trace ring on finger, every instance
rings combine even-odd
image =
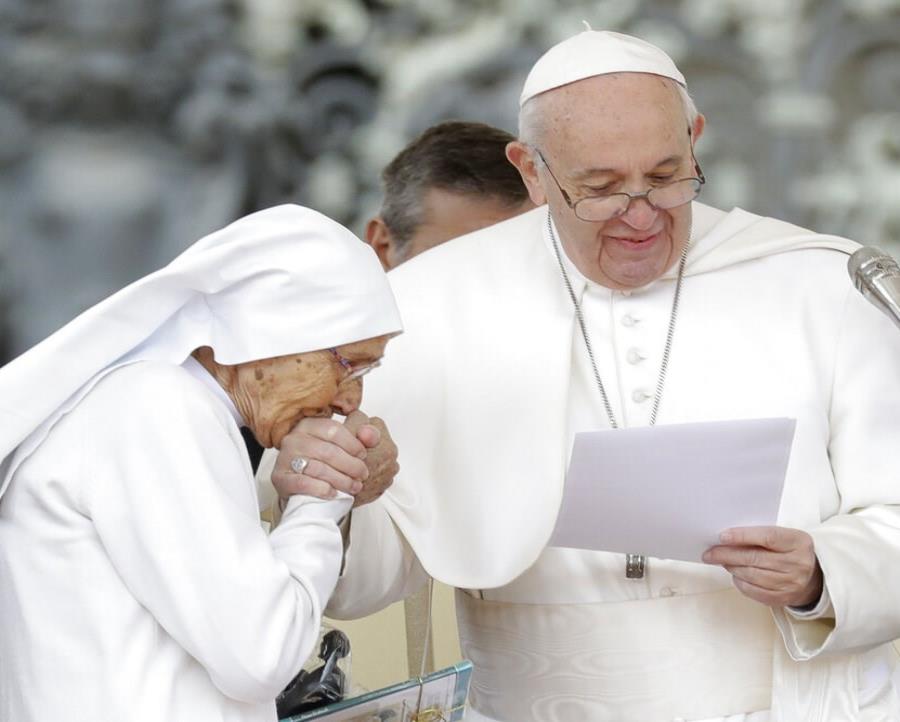
[[[299,455],[294,457],[293,457],[290,463],[290,467],[292,471],[298,474],[302,474],[307,467],[309,463],[309,459],[303,456]]]

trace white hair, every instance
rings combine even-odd
[[[545,92],[529,99],[520,109],[518,120],[518,133],[520,141],[529,145],[538,145],[543,132],[547,114],[540,112],[541,100],[549,93]],[[689,128],[693,127],[694,122],[699,114],[695,103],[685,86],[672,80],[664,79],[674,85],[678,93],[682,103]]]

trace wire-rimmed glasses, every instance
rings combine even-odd
[[[540,150],[534,147],[536,153],[558,188],[564,200],[579,219],[590,222],[600,222],[609,220],[625,214],[633,200],[643,198],[653,209],[666,210],[683,205],[695,199],[699,195],[702,185],[707,181],[692,153],[696,176],[683,178],[650,188],[640,193],[617,192],[609,194],[588,196],[574,201],[561,185]]]
[[[347,373],[342,381],[344,382],[360,378],[374,369],[380,366],[380,360],[376,360],[370,363],[360,366],[354,366],[353,362],[339,353],[336,348],[329,348],[328,350]]]

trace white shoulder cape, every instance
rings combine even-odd
[[[405,333],[388,347],[384,368],[366,381],[365,408],[384,417],[400,448],[401,473],[381,501],[428,573],[449,585],[465,588],[490,588],[508,583],[535,562],[549,539],[561,501],[567,453],[563,440],[574,321],[572,309],[546,236],[545,206],[439,247],[408,262],[388,275],[404,319]],[[694,240],[686,268],[687,275],[699,274],[773,254],[811,248],[825,248],[851,254],[858,244],[738,210],[727,213],[694,203]]]

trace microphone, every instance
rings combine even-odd
[[[892,319],[900,328],[900,266],[894,258],[880,249],[873,247],[862,247],[852,254],[848,262],[848,272],[855,286],[869,301]]]

